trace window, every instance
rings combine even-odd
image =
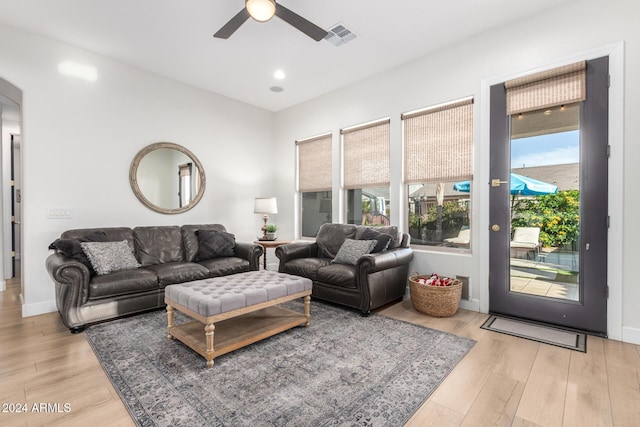
[[[328,134],[317,137],[296,141],[298,169],[298,191],[301,195],[301,237],[315,237],[320,226],[324,223],[332,223],[332,134]]]
[[[389,162],[389,139],[389,118],[342,130],[343,166],[343,185],[346,191],[347,210],[346,215],[346,222],[350,224],[365,225],[390,225],[389,196],[390,169]]]
[[[408,229],[414,245],[469,248],[471,239],[470,200],[471,191],[473,136],[473,98],[461,100],[409,113],[402,114],[404,142],[404,181],[408,186]]]

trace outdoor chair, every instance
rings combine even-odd
[[[524,252],[526,259],[535,259],[535,255],[539,255],[540,249],[539,237],[540,233],[540,227],[514,227],[514,232],[513,237],[510,243],[511,253],[511,257],[518,258],[520,254]]]
[[[470,231],[471,231],[469,227],[465,226],[459,232],[458,237],[448,238],[444,239],[443,241],[447,246],[452,245],[450,246],[463,247],[468,247],[470,243]]]

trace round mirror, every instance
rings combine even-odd
[[[203,167],[194,154],[184,147],[174,143],[160,142],[148,146],[139,151],[133,160],[130,169],[130,183],[135,195],[144,205],[157,212],[168,214],[174,214],[184,212],[194,207],[202,198],[205,188],[206,181]]]

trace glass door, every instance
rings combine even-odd
[[[510,291],[520,293],[574,301],[580,301],[579,275],[580,203],[580,103],[576,103],[510,116],[510,216],[511,236],[509,252]]]
[[[606,335],[607,261],[607,213],[608,57],[587,62],[586,87],[587,96],[585,101],[513,115],[506,115],[506,90],[502,84],[491,87],[490,274],[490,312],[529,319]]]

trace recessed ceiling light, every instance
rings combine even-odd
[[[283,70],[276,70],[273,75],[275,79],[281,80],[285,78],[286,76]]]
[[[272,92],[281,92],[285,89],[283,87],[278,86],[274,86],[270,87],[270,89]]]

